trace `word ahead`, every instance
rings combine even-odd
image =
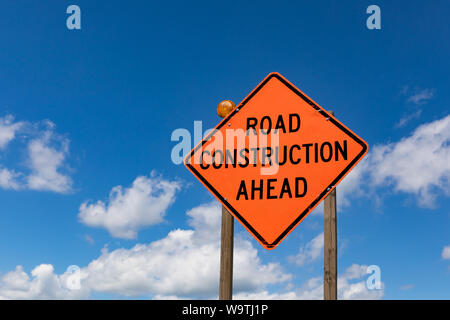
[[[267,249],[273,249],[316,207],[363,157],[368,152],[368,146],[365,142],[279,74],[271,73],[207,136],[197,145],[185,159],[186,166],[249,232]]]

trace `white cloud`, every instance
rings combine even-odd
[[[21,187],[19,180],[21,176],[20,174],[15,172],[15,171],[4,168],[0,168],[0,188],[7,189],[19,190]]]
[[[9,143],[11,141],[15,138],[16,132],[23,126],[23,122],[14,122],[14,118],[12,115],[8,115],[4,117],[0,117],[0,150],[5,148]]]
[[[55,274],[52,265],[41,265],[33,270],[31,279],[20,266],[0,278],[0,298],[9,299],[32,299],[36,298],[57,299],[75,299],[88,298],[92,292],[99,292],[133,297],[148,296],[158,299],[201,298],[217,299],[219,276],[220,237],[221,206],[216,203],[209,203],[192,209],[187,212],[190,229],[174,229],[166,237],[148,244],[139,244],[129,249],[122,248],[111,251],[104,249],[99,257],[80,270],[80,290],[70,290],[69,279],[70,275],[67,271],[61,275]],[[269,286],[287,284],[292,288],[292,275],[284,271],[279,263],[263,263],[258,255],[258,251],[249,241],[236,236],[234,256],[234,298],[259,299],[323,299],[322,277],[316,277],[308,280],[298,289],[276,292],[269,291]],[[382,298],[383,290],[366,290],[364,276],[365,266],[353,265],[338,280],[339,298]]]
[[[395,126],[396,128],[400,128],[404,126],[409,122],[412,120],[420,117],[422,113],[422,110],[420,109],[416,111],[403,116]]]
[[[289,257],[289,260],[299,266],[302,266],[308,263],[311,263],[315,261],[323,255],[324,241],[324,236],[323,232],[322,232],[310,241],[303,247],[301,247],[298,254],[294,256]]]
[[[406,101],[413,104],[415,110],[411,110],[407,113],[403,115],[399,121],[395,124],[395,128],[400,128],[404,126],[409,122],[414,119],[418,118],[423,114],[422,106],[426,104],[430,100],[434,97],[435,90],[426,88],[422,89],[414,88],[416,89],[410,89],[409,86],[404,86],[401,91],[400,94],[407,97]]]
[[[364,196],[366,194],[362,186],[367,183],[366,181],[370,163],[369,164],[368,158],[370,158],[371,151],[369,151],[369,154],[358,163],[348,174],[341,182],[337,187],[336,190],[337,203],[338,209],[350,206],[352,198]]]
[[[16,137],[20,131],[19,147],[26,146],[26,151],[27,157],[23,161],[18,158],[20,157],[14,154],[14,163],[19,165],[24,162],[28,170],[4,168],[0,163],[0,188],[18,190],[24,190],[28,189],[42,191],[50,191],[60,193],[66,193],[71,191],[72,181],[68,175],[62,172],[67,169],[66,160],[68,153],[68,149],[69,141],[65,138],[55,132],[55,124],[48,120],[36,123],[22,122],[14,122],[14,118],[10,115],[0,118],[0,150],[6,149],[7,145]]]
[[[415,285],[413,284],[407,284],[402,286],[401,285],[400,290],[405,291],[406,291],[414,289]]]
[[[81,290],[77,290],[76,297],[88,297],[92,291],[130,296],[153,296],[159,299],[182,297],[216,298],[218,294],[220,242],[220,226],[221,208],[216,202],[197,207],[188,211],[190,229],[174,229],[166,237],[148,244],[139,244],[129,249],[118,249],[110,252],[104,248],[101,255],[79,271]],[[247,291],[263,290],[267,285],[286,282],[291,279],[291,275],[284,272],[278,263],[262,263],[256,250],[249,241],[237,237],[235,241],[234,262],[234,289],[236,293]],[[30,279],[21,267],[0,278],[0,297],[5,298],[60,298],[67,297],[65,281],[66,273],[60,276],[54,274],[52,265],[45,265],[46,272],[32,272],[34,278]]]
[[[289,291],[284,293],[274,292],[270,292],[267,290],[263,290],[265,291],[238,293],[240,294],[233,295],[233,299],[236,300],[299,300],[297,293],[293,291]],[[305,298],[309,300],[320,299],[315,297],[307,298]]]
[[[139,244],[130,249],[118,249],[110,252],[104,249],[101,255],[86,267],[81,269],[80,278],[81,289],[76,297],[87,297],[88,293],[93,291],[131,296],[150,295],[159,299],[181,297],[217,297],[219,274],[220,237],[220,226],[221,208],[217,203],[198,206],[186,213],[190,217],[189,224],[193,229],[177,229],[172,231],[164,238],[146,245]],[[292,277],[283,272],[279,264],[275,263],[264,264],[260,261],[257,251],[249,241],[237,238],[235,242],[234,261],[235,270],[234,277],[234,292],[260,290],[269,284],[274,284],[287,281]],[[44,272],[32,271],[34,279],[30,279],[21,267],[3,276],[0,283],[0,296],[4,298],[58,298],[67,296],[64,287],[64,277],[55,275],[51,265],[41,265]]]
[[[95,242],[95,241],[90,235],[86,234],[85,233],[84,238],[89,244],[93,245]]]
[[[298,289],[294,290],[290,290],[278,292],[269,292],[268,290],[264,290],[253,292],[244,292],[233,295],[233,299],[240,300],[318,300],[323,299],[323,294],[322,277],[315,277],[308,280]]]
[[[7,273],[0,278],[0,299],[79,299],[86,298],[89,294],[89,290],[84,289],[74,290],[68,284],[68,280],[71,275],[69,273],[65,273],[59,276],[55,274],[53,266],[48,264],[41,264],[33,269],[31,272],[31,277],[23,270],[22,266],[17,266],[15,270]]]
[[[434,89],[430,89],[426,88],[421,90],[416,90],[412,95],[408,97],[407,102],[411,102],[417,105],[426,103],[427,102],[432,98],[433,98],[435,91]]]
[[[323,215],[324,211],[324,207],[323,202],[322,200],[313,210],[311,213],[311,215]]]
[[[125,189],[121,186],[117,186],[112,189],[109,195],[108,201],[104,202],[100,200],[92,204],[85,202],[80,206],[78,216],[81,222],[89,226],[96,227],[101,227],[107,229],[112,236],[126,239],[136,238],[138,230],[144,227],[154,225],[162,222],[166,211],[175,199],[175,194],[181,185],[177,182],[173,182],[154,177],[139,176],[134,181],[131,187]]]
[[[31,140],[28,144],[28,153],[29,157],[28,162],[31,172],[28,176],[27,179],[28,188],[33,190],[50,191],[61,193],[66,193],[71,191],[72,181],[70,177],[60,172],[61,167],[63,167],[65,159],[68,153],[68,141],[56,135],[53,131],[49,130],[44,133],[41,137]]]
[[[346,300],[374,300],[381,299],[384,295],[384,289],[375,290],[377,289],[369,290],[367,288],[365,280],[352,283],[346,279],[340,277],[338,280],[338,295],[339,299]]]
[[[397,142],[385,145],[375,146],[371,156],[371,168],[370,177],[372,182],[376,185],[384,185],[389,184],[393,185],[395,190],[414,194],[418,195],[419,204],[426,206],[433,206],[437,188],[449,195],[450,192],[450,114],[444,118],[436,121],[419,126],[412,135]]]
[[[371,290],[367,289],[365,277],[367,276],[366,271],[368,266],[354,264],[345,270],[346,271],[342,275],[338,277],[338,299],[351,300],[357,299],[360,300],[366,300],[381,299],[384,295],[384,284],[381,285],[381,289],[377,290]],[[282,292],[271,293],[266,290],[255,292],[246,292],[238,294],[233,297],[236,299],[248,299],[252,300],[265,299],[270,299],[309,300],[316,300],[323,299],[323,282],[322,277],[314,277],[305,282],[299,289]]]
[[[193,256],[182,262],[186,255],[177,260],[176,266],[167,271],[163,270],[165,266],[158,266],[155,271],[151,269],[158,258],[153,258],[149,255],[139,253],[141,248],[135,248],[129,250],[121,249],[109,253],[105,250],[99,259],[95,260],[80,272],[80,289],[71,289],[70,282],[71,275],[68,271],[60,275],[55,274],[52,265],[44,264],[37,266],[31,273],[31,279],[21,266],[0,278],[0,299],[87,299],[94,292],[110,293],[127,296],[151,296],[156,300],[172,299],[209,298],[216,299],[218,288],[218,262],[215,267],[208,271],[212,261],[218,261],[218,255],[203,257],[205,253],[200,247],[196,256],[201,262],[194,263]],[[268,273],[275,270],[266,269],[258,258],[253,271],[250,263],[244,266],[257,274],[246,275],[254,279],[240,277],[234,279],[235,288],[239,282],[249,282],[240,286],[248,289],[244,290],[234,289],[233,299],[264,300],[316,300],[323,299],[323,282],[322,277],[315,277],[308,280],[298,289],[276,292],[271,292],[265,287],[269,284],[281,283],[292,277],[283,273],[278,273],[278,277],[271,275],[267,277]],[[384,283],[380,290],[371,290],[367,289],[365,277],[367,266],[357,265],[351,265],[338,280],[338,299],[381,299],[384,295]],[[363,271],[356,278],[354,273],[347,270],[357,268]],[[201,269],[201,263],[206,261],[208,265]],[[236,271],[243,265],[235,263]],[[259,282],[257,278],[263,274],[263,281]],[[172,263],[176,261],[169,259]]]
[[[354,264],[352,265],[346,269],[343,275],[343,278],[350,280],[359,279],[363,277],[367,274],[367,267],[366,265],[362,265]]]
[[[186,212],[190,218],[189,224],[193,229],[182,230],[178,229],[171,231],[165,238],[146,245],[137,245],[130,249],[120,249],[109,252],[105,250],[99,258],[92,262],[81,271],[87,275],[85,280],[89,287],[96,291],[114,293],[124,295],[150,295],[188,297],[212,297],[217,296],[219,277],[220,237],[220,221],[221,213],[220,206],[214,203],[200,206]],[[235,292],[244,291],[249,291],[262,288],[268,284],[278,283],[290,279],[290,275],[284,273],[278,263],[263,264],[258,257],[256,249],[248,241],[237,238],[235,242],[234,261],[234,288]]]
[[[349,204],[350,195],[359,196],[366,194],[376,187],[392,186],[395,191],[408,193],[416,195],[419,206],[432,207],[439,192],[449,195],[450,191],[450,146],[450,115],[441,119],[419,126],[411,135],[393,143],[375,145],[364,160],[342,181],[337,190],[337,195],[340,203]]]
[[[442,258],[448,260],[450,260],[450,245],[443,247],[442,256]]]

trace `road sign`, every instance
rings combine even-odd
[[[368,152],[368,144],[278,73],[271,73],[222,121],[185,157],[185,165],[249,232],[267,249],[273,249],[315,208],[362,158]]]

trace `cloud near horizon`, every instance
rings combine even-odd
[[[146,244],[138,244],[129,249],[123,248],[110,251],[103,249],[100,256],[92,261],[86,267],[80,268],[80,289],[70,290],[69,281],[71,274],[67,272],[59,275],[55,273],[52,265],[42,264],[33,269],[30,277],[20,266],[0,277],[0,299],[87,299],[95,292],[132,297],[147,297],[157,299],[193,298],[217,299],[219,276],[221,206],[215,202],[198,206],[186,212],[190,229],[173,229],[162,239]],[[269,287],[289,284],[293,279],[293,275],[285,271],[278,262],[263,263],[251,241],[236,236],[234,256],[234,298],[239,299],[321,299],[323,290],[321,277],[316,277],[306,281],[300,288],[296,289],[290,284],[290,290],[269,291]],[[365,285],[366,266],[354,265],[339,277],[339,297],[346,299],[379,299],[384,295],[384,290],[368,290]]]

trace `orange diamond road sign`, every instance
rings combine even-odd
[[[185,165],[249,232],[267,249],[273,249],[321,202],[357,163],[364,157],[368,150],[368,144],[278,73],[271,73],[222,121],[185,157]]]

